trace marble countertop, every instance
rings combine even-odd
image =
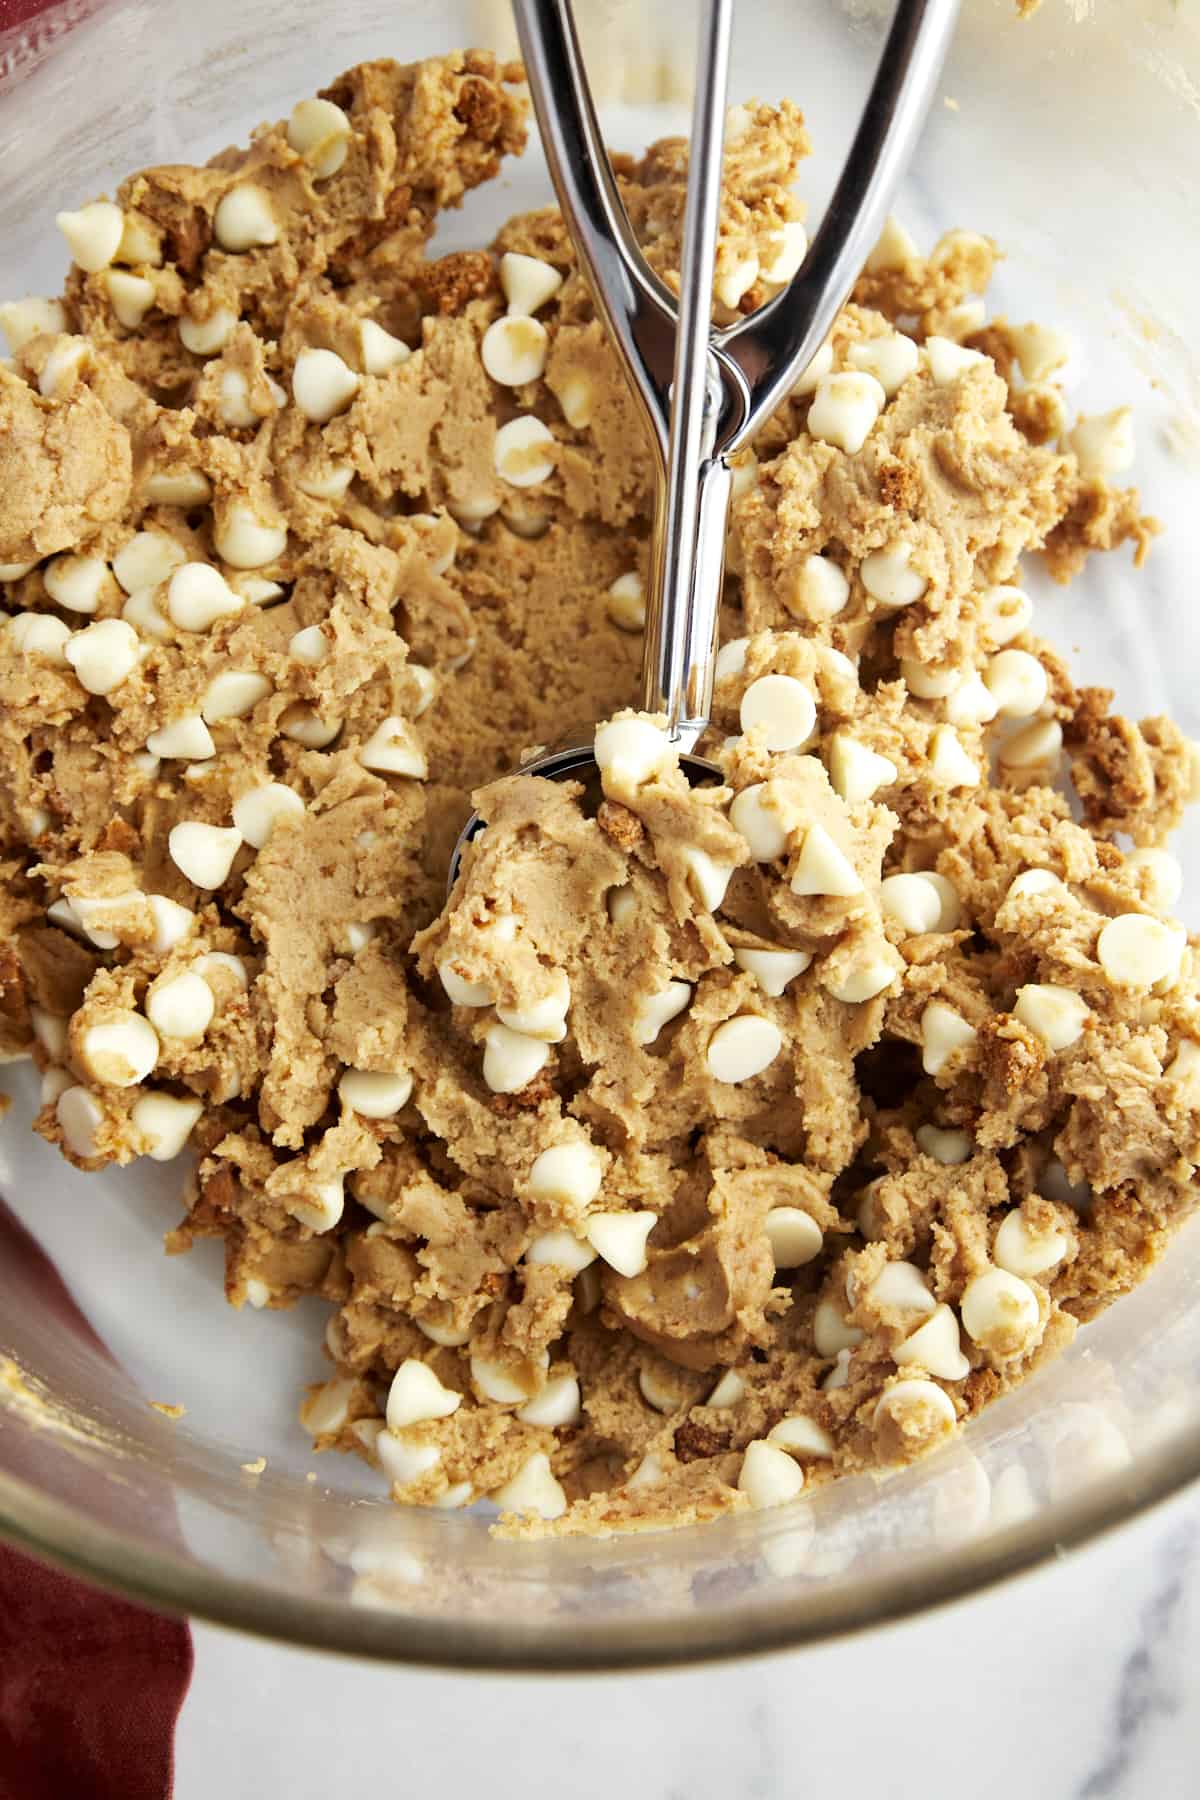
[[[1200,1748],[1200,1492],[1195,1490],[1053,1567],[907,1624],[804,1652],[686,1672],[563,1679],[469,1676],[385,1668],[279,1648],[204,1627],[196,1629],[196,1673],[178,1731],[176,1800],[285,1794],[292,1800],[356,1793],[464,1796],[480,1787],[497,1800],[543,1794],[597,1800],[622,1792],[641,1800],[774,1800],[825,1793],[876,1800],[1012,1800],[1168,1800],[1194,1790]]]

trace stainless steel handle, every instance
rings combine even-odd
[[[689,750],[709,720],[731,479],[727,464],[713,456],[723,397],[722,377],[711,349],[712,289],[722,192],[725,105],[733,0],[706,0],[701,10],[680,273],[680,293],[672,384],[666,481],[659,484],[644,651],[642,706],[648,712],[665,714],[669,732]]]
[[[899,0],[856,135],[834,193],[804,263],[787,288],[747,320],[716,335],[718,348],[738,370],[744,393],[740,417],[732,410],[718,441],[722,453],[732,453],[748,441],[785,396],[823,342],[876,241],[892,199],[914,147],[954,29],[961,0]]]
[[[922,122],[957,16],[959,0],[899,0],[864,112],[835,193],[801,270],[778,296],[744,322],[718,333],[711,330],[711,287],[720,203],[724,109],[733,0],[702,0],[679,303],[645,261],[634,238],[600,132],[568,0],[512,0],[522,54],[549,168],[599,315],[620,354],[651,431],[657,467],[655,527],[643,668],[643,707],[666,716],[672,733],[689,749],[709,720],[731,478],[727,459],[754,435],[819,349],[873,244]]]

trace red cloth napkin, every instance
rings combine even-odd
[[[173,1788],[173,1733],[194,1664],[191,1635],[186,1622],[155,1615],[123,1599],[109,1596],[0,1544],[0,1800],[168,1800]],[[0,1200],[0,1256],[56,1319],[96,1341],[55,1269]]]

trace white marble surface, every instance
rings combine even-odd
[[[353,1793],[464,1796],[479,1787],[495,1800],[553,1794],[576,1800],[781,1800],[823,1794],[884,1800],[1012,1800],[1169,1800],[1195,1790],[1200,1730],[1200,1490],[1196,1490],[1052,1568],[917,1621],[803,1653],[691,1671],[578,1679],[480,1677],[391,1669],[286,1650],[201,1627],[196,1630],[197,1670],[178,1733],[177,1800],[281,1794],[299,1800]]]

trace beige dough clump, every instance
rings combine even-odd
[[[1200,1019],[1194,951],[1172,918],[1179,869],[1163,845],[1195,788],[1195,752],[1168,720],[1114,717],[1108,692],[1080,687],[1034,627],[1019,558],[1041,552],[1057,577],[1128,541],[1140,561],[1156,528],[1109,478],[1125,461],[1125,415],[1071,424],[1055,377],[1057,334],[984,315],[995,245],[963,230],[922,256],[893,221],[821,353],[739,467],[710,755],[720,782],[692,789],[656,722],[628,712],[639,669],[653,465],[556,211],[513,218],[486,251],[428,257],[435,221],[523,144],[519,70],[474,52],[416,65],[365,64],[204,168],[147,169],[70,225],[76,260],[61,300],[0,308],[15,360],[0,376],[0,868],[0,1053],[35,1056],[44,1084],[37,1129],[80,1168],[198,1152],[171,1250],[219,1236],[234,1306],[326,1298],[332,1374],[302,1413],[316,1443],[366,1455],[406,1503],[498,1501],[513,1531],[589,1531],[683,1522],[782,1500],[810,1481],[917,1456],[1030,1370],[1147,1269],[1193,1201],[1200,1116]],[[722,320],[765,301],[803,255],[803,214],[791,186],[808,141],[797,109],[749,104],[733,118],[714,306]],[[676,280],[687,147],[674,139],[618,166],[630,216],[656,270]],[[520,753],[600,721],[601,793],[508,773]],[[474,793],[486,821],[444,906],[444,869]]]

